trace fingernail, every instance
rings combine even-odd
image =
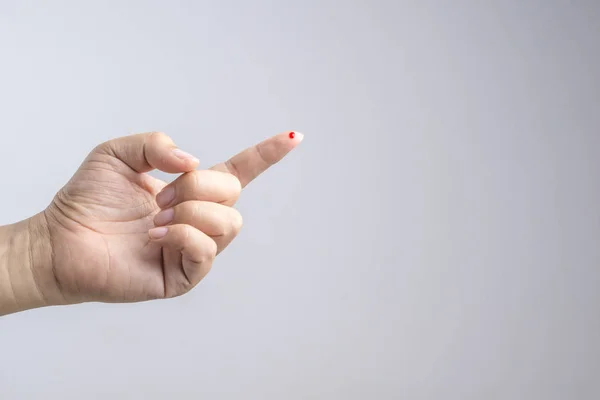
[[[164,227],[159,227],[157,228],[153,228],[149,230],[149,235],[151,239],[159,239],[163,237],[167,234],[168,230],[168,228]]]
[[[174,217],[174,209],[170,208],[171,209],[166,209],[161,211],[157,214],[155,215],[154,220],[155,225],[158,226],[166,225],[172,222]]]
[[[294,131],[290,132],[289,132],[288,136],[290,139],[294,139],[298,141],[302,141],[302,140],[304,136],[302,133]]]
[[[162,190],[156,197],[156,201],[158,206],[162,208],[166,207],[167,206],[174,200],[175,196],[175,191],[174,187],[170,186]]]
[[[187,161],[187,160],[195,162],[199,162],[199,160],[197,158],[190,154],[180,149],[176,148],[177,149],[173,149],[173,154],[179,158],[183,160]]]

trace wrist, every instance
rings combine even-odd
[[[42,213],[28,219],[11,225],[0,227],[0,315],[3,315],[40,307],[62,304],[62,295],[54,277],[52,259],[52,248],[47,224],[44,214]]]

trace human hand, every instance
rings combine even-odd
[[[272,165],[279,161],[303,139],[301,134],[278,134],[207,170],[195,170],[199,163],[197,159],[178,149],[169,137],[161,133],[148,133],[124,137],[106,142],[92,151],[69,182],[58,192],[51,204],[37,219],[36,232],[45,232],[49,242],[44,272],[35,271],[39,277],[36,281],[46,302],[54,304],[68,304],[90,301],[113,302],[133,302],[178,296],[191,290],[209,271],[216,255],[234,239],[242,225],[242,217],[233,207],[243,187]],[[168,184],[147,174],[154,169],[170,173],[183,173],[173,182]]]

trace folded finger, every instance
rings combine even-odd
[[[236,209],[217,203],[202,201],[186,201],[175,206],[161,211],[155,216],[154,220],[155,226],[162,226],[182,224],[188,224],[201,231],[212,238],[217,245],[217,253],[221,252],[237,235],[241,229],[243,221],[241,215]]]
[[[235,203],[240,194],[241,188],[239,180],[231,174],[212,170],[200,170],[190,172],[182,175],[164,188],[156,197],[157,205],[161,208],[167,208],[186,201],[196,200],[227,204],[229,205]]]
[[[149,236],[152,242],[159,244],[164,248],[176,251],[181,253],[181,265],[165,265],[165,268],[174,269],[181,268],[190,285],[195,286],[209,271],[216,256],[217,248],[216,244],[209,236],[197,229],[189,225],[181,224],[164,227],[160,227],[154,228],[149,231]],[[171,273],[167,276],[175,276],[175,274]],[[166,286],[170,286],[170,282],[166,282]],[[168,297],[170,293],[165,293]]]

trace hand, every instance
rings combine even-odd
[[[161,133],[147,133],[120,138],[100,145],[89,155],[67,185],[61,189],[43,214],[51,246],[51,267],[53,278],[61,298],[53,301],[59,303],[75,303],[89,301],[116,302],[131,302],[178,296],[189,291],[208,273],[216,255],[232,241],[242,227],[242,217],[233,207],[242,188],[273,164],[279,161],[301,141],[302,135],[281,134],[268,139],[209,169],[196,171],[198,160],[177,148],[169,137]],[[154,169],[170,173],[184,173],[168,185],[146,173]]]

